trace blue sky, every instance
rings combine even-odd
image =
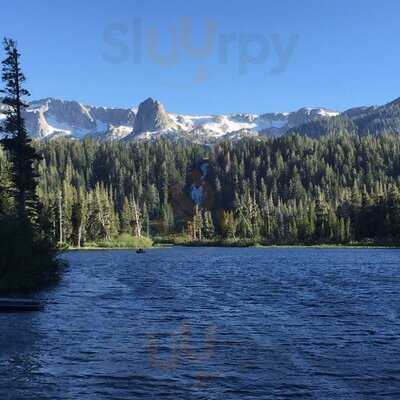
[[[384,103],[400,96],[400,52],[398,26],[400,4],[398,0],[373,1],[369,0],[282,0],[278,1],[246,0],[217,1],[157,0],[136,1],[44,0],[39,1],[1,0],[2,12],[0,35],[16,38],[23,56],[23,66],[33,98],[54,97],[77,100],[90,104],[121,106],[133,106],[150,96],[164,103],[168,111],[183,113],[212,113],[288,111],[305,106],[321,106],[341,110],[354,106]]]

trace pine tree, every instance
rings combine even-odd
[[[124,197],[123,206],[120,214],[121,224],[121,232],[124,233],[131,233],[132,229],[132,224],[133,220],[131,211],[132,211],[128,200],[127,197]]]
[[[141,237],[142,235],[142,214],[140,210],[139,206],[133,194],[132,196],[132,211],[134,226],[134,232],[135,236]]]
[[[23,117],[23,113],[27,106],[23,99],[31,94],[22,86],[26,79],[22,72],[20,62],[20,54],[17,49],[16,44],[13,40],[5,38],[4,41],[4,47],[7,55],[2,64],[2,78],[5,83],[5,88],[0,91],[4,96],[3,102],[7,107],[5,124],[1,127],[1,131],[7,136],[2,141],[3,146],[10,156],[10,161],[12,165],[12,171],[11,175],[14,186],[14,193],[16,204],[17,215],[19,219],[23,224],[36,222],[39,207],[39,203],[36,192],[38,176],[33,164],[40,159],[38,154],[32,145],[26,129]]]
[[[315,229],[316,240],[320,242],[326,242],[329,238],[330,234],[329,233],[329,212],[328,205],[324,198],[322,194],[319,194],[316,204],[315,210],[316,216],[316,231]]]
[[[387,225],[386,230],[391,238],[398,240],[400,237],[400,192],[398,188],[394,186],[391,186],[388,193],[387,198],[387,216],[386,223]]]
[[[203,236],[207,239],[213,239],[215,235],[215,229],[211,212],[210,211],[206,211],[204,212],[203,225]]]
[[[229,239],[234,239],[236,235],[238,224],[233,212],[231,211],[224,211],[222,216],[221,225],[221,229],[223,237]]]
[[[73,244],[80,248],[84,240],[86,221],[87,223],[87,201],[85,197],[84,193],[82,189],[80,189],[78,194],[72,206],[71,220],[72,230],[72,238]]]
[[[204,219],[202,214],[202,210],[200,209],[198,205],[196,205],[195,208],[195,212],[193,218],[191,222],[192,234],[193,240],[202,240],[203,238],[204,224]]]
[[[161,210],[162,221],[162,225],[164,233],[169,233],[173,230],[174,226],[174,215],[172,206],[168,203],[167,204],[163,204]]]
[[[6,215],[0,215],[0,291],[9,291],[34,290],[57,277],[59,263],[55,257],[56,253],[48,231],[48,219],[44,207],[40,204],[37,194],[37,181],[38,175],[34,165],[40,158],[36,150],[32,145],[26,129],[23,115],[26,105],[23,99],[30,94],[24,87],[25,78],[22,72],[20,64],[20,55],[14,41],[10,39],[4,39],[4,46],[6,57],[2,62],[2,79],[5,86],[0,92],[4,96],[3,103],[6,107],[6,117],[0,128],[5,137],[0,141],[8,155],[10,180],[5,185],[4,176],[0,177],[0,196],[4,195],[5,186],[13,201],[13,209],[7,209],[2,205],[2,211]],[[1,166],[0,171],[2,176],[5,169]]]

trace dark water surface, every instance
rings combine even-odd
[[[172,248],[151,250],[141,256],[131,251],[91,251],[66,253],[70,266],[60,286],[39,295],[50,302],[43,312],[20,315],[0,315],[0,399],[74,399],[242,399],[400,399],[400,251],[387,249],[262,249]]]

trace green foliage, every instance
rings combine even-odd
[[[126,233],[124,233],[111,240],[105,241],[90,242],[86,243],[86,247],[103,248],[148,248],[153,246],[153,240],[147,237],[143,237],[132,236]]]
[[[35,290],[43,286],[56,281],[59,277],[59,273],[62,265],[60,261],[56,261],[55,257],[57,252],[53,245],[46,237],[40,236],[27,229],[26,225],[22,226],[20,221],[14,217],[2,218],[0,220],[0,292],[18,292]]]
[[[2,77],[5,87],[0,93],[4,94],[3,102],[7,107],[5,121],[0,130],[7,136],[1,142],[9,156],[12,167],[10,170],[10,175],[13,185],[12,189],[15,200],[16,211],[20,219],[35,223],[38,211],[38,201],[36,193],[37,178],[37,174],[34,167],[34,162],[41,159],[33,146],[27,132],[22,114],[27,106],[23,101],[23,96],[29,96],[29,92],[22,87],[25,79],[20,66],[20,55],[17,50],[15,41],[8,39],[4,39],[4,46],[6,54],[6,58],[2,62]]]
[[[213,210],[195,213],[190,226],[190,235],[197,240],[221,236],[227,238],[259,238],[274,243],[346,242],[366,238],[387,238],[393,235],[379,220],[374,221],[381,227],[377,232],[360,216],[366,213],[377,214],[376,205],[385,201],[390,185],[398,186],[400,140],[395,136],[368,137],[362,138],[350,135],[339,135],[318,140],[295,136],[263,141],[244,141],[234,144],[227,142],[219,145],[213,150],[195,145],[182,145],[161,141],[154,143],[117,143],[99,144],[89,141],[83,143],[63,141],[40,145],[45,155],[48,170],[41,185],[49,191],[42,195],[50,200],[56,186],[72,187],[66,193],[82,188],[88,199],[98,184],[108,188],[110,206],[114,209],[122,225],[127,226],[125,198],[136,198],[140,210],[147,209],[153,234],[178,233],[188,220],[181,216],[180,204],[170,203],[166,182],[173,182],[180,192],[185,190],[188,166],[203,157],[208,156],[213,166],[218,184],[214,187],[219,199]],[[363,205],[361,200],[364,191],[371,200]],[[97,160],[102,169],[90,163],[91,158]],[[106,175],[103,167],[106,163],[109,169]],[[73,204],[73,199],[63,205]]]
[[[395,193],[400,188],[400,139],[397,135],[367,136],[363,137],[342,133],[316,139],[295,135],[272,139],[220,143],[213,148],[187,143],[175,143],[164,140],[153,142],[138,142],[100,143],[92,140],[78,141],[61,140],[35,144],[45,158],[40,164],[39,196],[44,205],[46,214],[50,216],[49,231],[58,242],[61,238],[71,246],[86,245],[90,242],[107,242],[120,233],[135,235],[148,233],[154,237],[173,237],[182,233],[192,241],[239,240],[276,244],[346,243],[368,241],[395,243],[399,240],[398,202]],[[209,160],[211,170],[208,184],[212,192],[213,202],[211,207],[196,209],[187,196],[187,189],[190,185],[190,166],[205,158]],[[61,194],[62,236],[60,230],[59,191]]]
[[[44,208],[37,197],[37,170],[34,164],[41,160],[27,133],[22,113],[27,106],[22,99],[30,93],[22,87],[25,79],[20,67],[20,55],[13,40],[5,38],[4,45],[6,57],[2,62],[2,79],[5,87],[0,91],[5,97],[1,100],[6,106],[6,118],[0,129],[5,136],[1,141],[2,147],[0,153],[0,291],[4,292],[25,291],[34,290],[58,277],[58,268],[60,264],[56,258],[56,252],[51,241],[51,236],[47,231],[49,220]]]

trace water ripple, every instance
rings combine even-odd
[[[143,255],[128,251],[73,252],[65,254],[71,264],[60,286],[39,295],[49,303],[43,312],[23,315],[0,315],[0,399],[24,400],[39,399],[63,400],[89,399],[233,399],[332,399],[400,399],[400,296],[399,251],[375,249],[248,249],[174,248],[152,250]]]

